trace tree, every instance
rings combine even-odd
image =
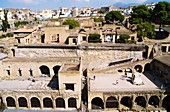
[[[62,25],[69,25],[69,29],[73,29],[80,26],[80,23],[76,20],[72,19],[68,19],[62,23],[64,24]]]
[[[4,10],[4,20],[2,20],[2,25],[1,25],[3,33],[4,32],[6,32],[9,27],[10,29],[10,25],[9,25],[7,16],[8,12],[7,10]]]
[[[95,34],[89,34],[88,41],[89,42],[96,43],[97,42],[101,42],[100,35],[101,34],[99,34],[93,33]]]
[[[132,11],[133,11],[131,14],[130,23],[133,24],[141,24],[143,22],[149,21],[150,15],[151,15],[149,9],[144,5],[141,5],[133,7]]]
[[[101,18],[94,18],[94,22],[102,22],[104,20]]]
[[[165,2],[160,2],[157,4],[156,5],[152,13],[152,17],[154,17],[152,19],[154,23],[159,24],[160,29],[162,24],[168,24],[166,23],[170,22],[170,3],[168,2],[163,1]]]
[[[19,21],[14,23],[15,27],[23,26],[28,24],[28,22],[26,21]]]
[[[124,16],[118,11],[112,11],[108,13],[107,13],[105,17],[105,20],[110,22],[114,22],[115,20],[118,21],[123,22],[124,18]]]
[[[130,37],[128,34],[121,34],[119,39],[117,39],[117,42],[120,43],[126,43]]]
[[[100,11],[97,13],[103,14],[107,12],[103,10],[98,10]]]
[[[146,22],[139,24],[136,30],[137,31],[137,35],[139,39],[138,40],[138,41],[142,41],[143,39],[143,37],[154,38],[155,38],[155,33],[154,28],[155,30],[155,25],[149,22]]]

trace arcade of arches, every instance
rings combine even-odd
[[[38,97],[33,97],[29,99],[28,99],[24,97],[20,97],[17,99],[13,98],[15,97],[8,96],[7,98],[6,96],[6,101],[4,103],[6,102],[6,105],[9,109],[10,107],[17,108],[24,108],[22,107],[27,108],[55,108],[53,109],[58,108],[74,108],[76,109],[78,107],[76,98],[72,97],[71,96],[68,100],[62,99],[64,98],[59,97],[55,99],[53,99],[49,97],[47,97],[43,98],[42,102]]]
[[[160,97],[160,95],[156,95],[150,96],[151,95],[137,96],[133,95],[131,96],[127,95],[129,96],[120,96],[112,95],[114,96],[109,96],[104,99],[103,99],[100,97],[96,97],[92,98],[88,106],[89,106],[89,109],[119,109],[119,110],[125,108],[128,110],[135,109],[136,109],[136,106],[144,109],[152,107],[155,108],[163,108],[169,110],[170,110],[170,103],[169,105],[170,99],[170,95],[164,96],[165,97]]]

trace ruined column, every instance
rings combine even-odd
[[[118,110],[122,109],[121,108],[120,103],[121,105],[120,101],[121,103],[121,98],[122,98],[119,94],[117,98],[118,102]]]
[[[41,96],[40,101],[40,107],[42,110],[44,106],[43,103],[43,98]]]
[[[135,109],[136,106],[135,101],[136,96],[137,95],[133,94],[131,99],[132,101],[132,108],[130,109]]]
[[[25,98],[27,99],[27,103],[28,109],[31,109],[31,103],[30,98]]]
[[[68,98],[64,99],[65,101],[65,108],[68,109]]]
[[[54,98],[52,99],[53,107],[55,110],[56,108],[56,103]]]
[[[148,93],[146,96],[146,110],[148,108],[150,95]]]
[[[166,47],[166,53],[168,53],[168,51],[169,47],[167,45]]]
[[[163,101],[164,97],[164,95],[161,95],[160,98],[159,104],[159,108],[163,107],[162,106]]]
[[[19,107],[19,105],[17,97],[16,96],[15,101],[16,109],[20,108]]]

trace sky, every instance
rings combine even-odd
[[[33,10],[42,9],[58,9],[60,7],[69,7],[67,8],[74,7],[79,7],[77,8],[83,7],[87,7],[87,6],[91,7],[98,8],[102,6],[107,6],[112,5],[117,2],[128,3],[142,3],[146,1],[147,0],[0,0],[0,7],[3,8],[29,8]]]

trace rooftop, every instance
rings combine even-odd
[[[7,58],[4,60],[2,61],[5,62],[9,62],[7,61],[14,62],[69,62],[78,63],[79,65],[80,57],[46,57],[44,61],[44,58],[36,57],[38,58],[24,58],[16,57],[14,58]]]
[[[131,82],[130,78],[127,78],[123,72],[122,73],[112,74],[92,74],[90,79],[90,91],[97,91],[95,92],[100,91],[107,92],[124,91],[144,91],[159,90],[160,86],[161,88],[162,83],[157,80],[154,82],[153,79],[148,79],[149,75],[148,73],[146,77],[144,74],[141,74],[141,78],[143,82],[143,84],[141,85],[136,85]],[[95,79],[94,77],[95,75]],[[117,85],[116,83],[117,81]]]
[[[50,78],[46,77],[45,78],[43,77],[39,78],[19,78],[11,80],[1,80],[0,83],[0,90],[50,90],[51,88],[47,86],[50,81]],[[32,81],[33,80],[35,81]]]
[[[165,55],[161,56],[154,59],[170,67],[170,55]]]
[[[31,28],[21,28],[19,29],[14,31],[14,33],[18,33],[22,32],[26,33],[24,32],[29,33],[30,33],[36,30],[37,29]]]

